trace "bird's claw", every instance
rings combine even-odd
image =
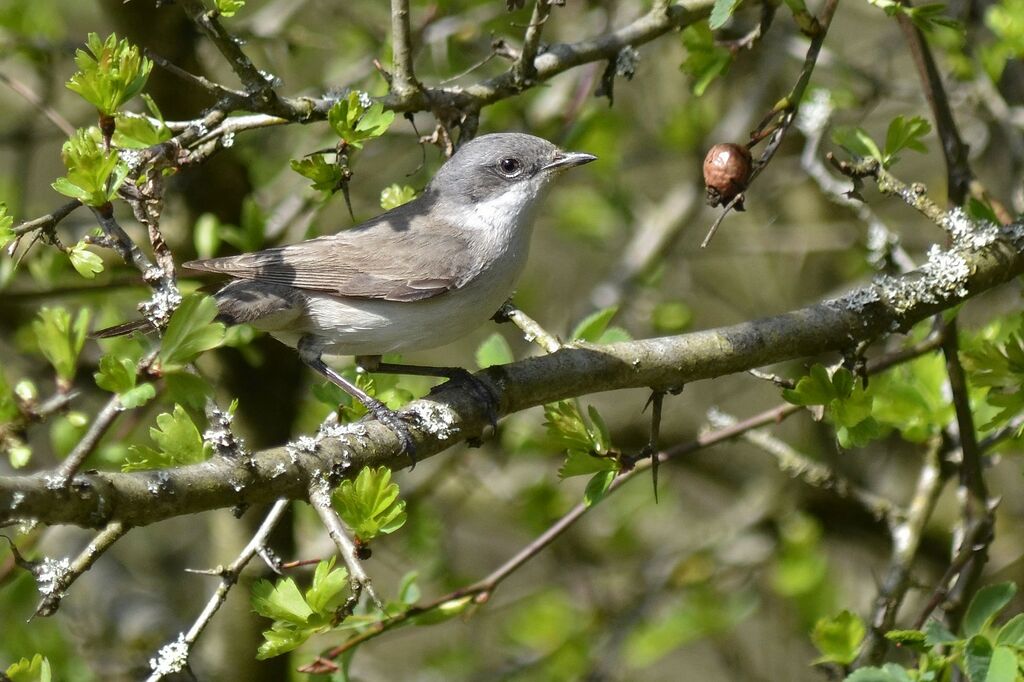
[[[372,402],[366,404],[367,409],[374,417],[378,421],[389,428],[397,437],[401,444],[401,451],[408,456],[410,463],[410,471],[416,467],[416,445],[407,425],[395,412],[375,398]]]

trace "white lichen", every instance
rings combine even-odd
[[[452,437],[457,431],[455,424],[455,416],[452,411],[436,403],[422,401],[414,403],[410,406],[410,411],[418,423],[420,429],[442,440]]]
[[[143,315],[156,327],[163,328],[183,299],[180,292],[173,283],[167,282],[164,286],[160,286],[155,289],[150,299],[140,304],[139,308]]]
[[[363,91],[358,91],[357,95],[358,101],[361,107],[367,109],[371,107],[373,103],[373,99],[367,92]]]
[[[174,641],[165,645],[159,650],[156,658],[151,658],[149,664],[154,676],[164,676],[180,672],[187,667],[189,652],[189,646],[183,633],[179,633],[178,638]]]
[[[956,207],[947,212],[943,221],[943,226],[950,234],[956,246],[972,249],[978,249],[991,245],[1000,237],[1000,227],[990,221],[972,219],[963,209]]]
[[[235,139],[235,132],[226,132],[221,138],[221,144],[223,148],[230,148],[233,146]]]
[[[63,590],[65,578],[70,571],[70,562],[67,558],[57,559],[45,557],[35,569],[35,576],[39,593],[44,596],[51,596]]]

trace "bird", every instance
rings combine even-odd
[[[472,375],[459,367],[428,367],[381,362],[382,354],[433,349],[462,337],[491,318],[512,293],[526,264],[534,218],[554,179],[564,170],[594,161],[595,155],[563,150],[545,139],[522,133],[498,133],[479,136],[462,144],[416,198],[354,227],[329,235],[239,255],[184,262],[187,269],[225,275],[233,279],[213,294],[218,310],[217,319],[227,324],[248,324],[295,348],[305,364],[361,402],[375,418],[393,430],[415,466],[415,444],[408,429],[397,414],[325,363],[322,356],[351,356],[366,371],[472,379]],[[113,336],[152,326],[145,319],[94,332],[97,337]]]

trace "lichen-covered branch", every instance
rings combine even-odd
[[[489,383],[500,398],[500,414],[505,415],[556,400],[603,391],[641,387],[668,388],[783,361],[853,348],[858,342],[903,329],[1024,273],[1024,224],[1003,227],[984,226],[983,233],[962,231],[949,251],[934,251],[923,268],[899,277],[886,277],[839,298],[771,317],[683,335],[603,345],[575,344],[550,354],[484,370],[476,376]],[[306,498],[313,476],[326,476],[332,481],[352,475],[365,465],[404,466],[407,461],[392,430],[372,420],[336,429],[333,437],[297,446],[268,449],[243,462],[218,457],[197,465],[153,472],[80,474],[63,491],[47,473],[23,477],[0,477],[0,524],[28,518],[51,524],[64,523],[97,527],[118,519],[130,525],[143,525],[174,516],[239,505]],[[411,427],[419,458],[429,457],[461,441],[481,435],[488,422],[488,406],[455,387],[441,386],[426,398],[412,403],[399,412]]]

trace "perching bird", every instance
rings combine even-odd
[[[429,349],[459,339],[489,319],[510,296],[525,265],[535,212],[551,181],[560,171],[596,160],[591,154],[563,151],[550,142],[527,134],[504,133],[481,136],[464,144],[440,169],[419,197],[358,226],[335,234],[247,254],[187,262],[185,268],[224,274],[235,279],[214,294],[219,310],[218,319],[229,324],[247,323],[296,348],[304,362],[363,403],[376,418],[396,432],[411,459],[415,448],[407,427],[396,414],[325,364],[322,355],[351,355],[367,370],[450,377],[469,374],[459,368],[434,368],[380,363],[383,353]],[[95,336],[113,336],[149,326],[144,319],[97,332]]]

